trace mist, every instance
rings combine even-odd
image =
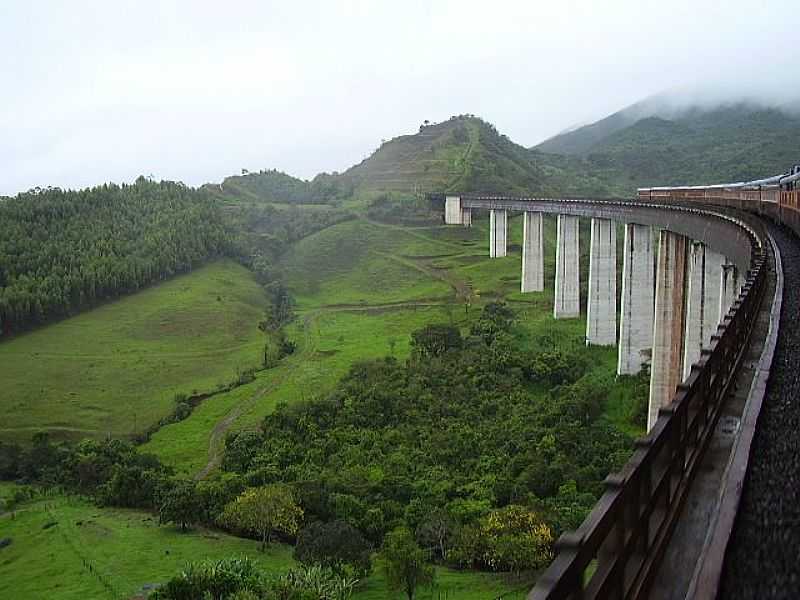
[[[529,147],[575,124],[591,122],[647,98],[657,97],[665,109],[747,100],[765,106],[784,106],[800,99],[796,75],[796,28],[787,17],[795,7],[788,1],[758,7],[744,2],[640,2],[540,4],[520,1],[487,3],[455,1],[394,3],[324,2],[209,2],[10,2],[0,9],[0,75],[5,91],[0,123],[0,195],[11,195],[35,186],[83,187],[110,181],[131,181],[141,174],[199,185],[245,169],[276,168],[307,179],[322,171],[342,171],[369,155],[385,139],[415,131],[423,120],[439,121],[456,114],[473,113],[491,122],[517,142]]]

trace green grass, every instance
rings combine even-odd
[[[290,545],[272,544],[265,553],[258,552],[258,542],[234,537],[220,532],[196,529],[183,533],[173,526],[158,526],[157,517],[142,511],[104,508],[99,508],[77,498],[58,496],[27,503],[11,514],[0,515],[0,537],[11,537],[12,544],[0,551],[0,597],[21,600],[59,599],[68,600],[128,598],[150,585],[166,581],[191,561],[247,555],[268,574],[277,575],[294,566]],[[501,597],[508,599],[524,598],[520,583],[506,583],[503,576],[438,568],[436,587],[420,592],[420,600],[445,598],[471,600]],[[389,593],[379,567],[363,582],[355,595],[356,600],[399,600],[402,595]]]
[[[401,360],[408,356],[410,332],[431,322],[460,322],[464,313],[459,307],[418,306],[392,310],[358,311],[338,310],[322,311],[312,310],[300,315],[288,328],[288,335],[298,343],[297,351],[275,368],[258,373],[254,382],[206,400],[184,421],[163,427],[142,449],[154,453],[182,473],[195,475],[208,461],[210,435],[215,426],[233,412],[237,413],[230,429],[254,428],[280,402],[290,403],[299,399],[307,399],[327,393],[355,361],[386,356],[392,353]],[[217,442],[224,441],[224,435]]]
[[[88,598],[129,598],[145,585],[166,581],[189,562],[206,558],[216,559],[238,555],[249,555],[268,573],[282,573],[293,565],[290,546],[274,545],[265,553],[259,553],[257,541],[241,539],[221,533],[198,529],[183,533],[173,527],[159,527],[157,517],[140,511],[98,508],[76,498],[55,497],[26,504],[13,514],[0,515],[0,537],[11,537],[12,544],[0,551],[0,598],[82,600]],[[55,522],[54,526],[45,529],[44,524]]]
[[[140,431],[172,410],[174,394],[209,390],[234,378],[238,369],[258,364],[265,337],[256,327],[266,304],[263,292],[247,270],[230,260],[221,260],[133,295],[0,344],[0,380],[4,381],[0,409],[4,416],[0,432],[0,440],[27,441],[37,430],[48,430],[57,438],[124,436]]]
[[[355,220],[338,224],[308,237],[297,243],[281,262],[288,285],[301,308],[365,303],[376,304],[430,298],[442,298],[451,294],[451,287],[403,261],[406,256],[438,255],[457,252],[458,248],[445,243],[421,238],[415,231],[403,231],[398,228],[376,225],[363,220]]]

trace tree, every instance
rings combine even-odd
[[[161,492],[159,500],[159,523],[163,524],[172,522],[180,525],[182,531],[186,530],[187,526],[197,522],[202,516],[202,507],[196,491],[196,485],[194,481],[188,480],[176,480],[169,483],[167,487]]]
[[[460,349],[463,345],[463,341],[459,330],[455,327],[439,324],[432,324],[412,332],[411,346],[415,354],[422,358],[440,356],[451,350]]]
[[[294,553],[295,559],[302,563],[310,565],[315,564],[334,569],[338,573],[342,574],[347,566],[352,567],[360,577],[370,572],[370,546],[359,530],[343,520],[337,520],[329,523],[316,522],[303,529],[299,534]]]
[[[414,600],[415,594],[418,587],[427,587],[433,583],[435,575],[433,567],[427,563],[427,553],[419,547],[410,531],[406,528],[399,528],[386,536],[381,554],[383,561],[383,569],[390,589],[402,591],[409,600]]]
[[[546,565],[552,558],[551,547],[554,540],[549,527],[536,512],[525,507],[517,505],[510,505],[493,511],[481,521],[481,533],[487,544],[483,561],[489,568],[499,571],[509,570],[515,572],[525,569],[535,569]]]
[[[273,532],[277,532],[287,535],[293,535],[297,533],[303,514],[302,510],[296,503],[291,488],[282,484],[273,484],[246,490],[232,502],[226,506],[220,520],[222,524],[237,529],[257,534],[261,542],[260,551],[265,551],[267,543],[271,542]]]
[[[426,518],[422,520],[416,530],[416,538],[423,546],[435,548],[438,556],[444,559],[447,553],[447,544],[455,528],[454,520],[444,510],[434,510]]]

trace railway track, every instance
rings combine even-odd
[[[800,240],[785,227],[770,225],[770,231],[781,252],[784,278],[784,291],[777,345],[770,376],[753,441],[746,478],[733,532],[727,549],[718,599],[800,599]]]

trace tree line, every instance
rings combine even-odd
[[[37,189],[0,202],[0,332],[8,334],[76,313],[104,301],[133,291],[178,273],[185,272],[214,256],[235,252],[233,235],[218,206],[206,192],[172,182],[153,182],[140,177],[133,185],[108,184],[78,191],[67,191],[56,188]]]

